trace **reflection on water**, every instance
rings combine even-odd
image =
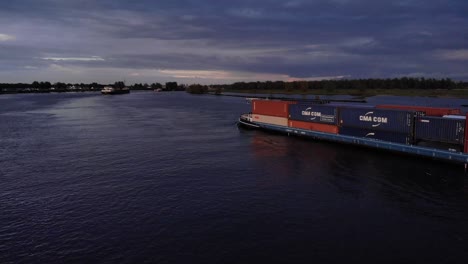
[[[374,198],[399,207],[409,212],[444,217],[453,216],[452,211],[459,211],[459,203],[453,204],[449,201],[467,197],[467,186],[462,166],[447,163],[370,149],[319,141],[315,142],[307,139],[256,131],[252,131],[251,143],[252,151],[257,164],[265,170],[260,180],[265,184],[284,184],[292,180],[300,179],[305,182],[311,182],[328,185],[332,190],[355,200],[371,194]],[[461,206],[463,213],[467,213],[466,206]]]
[[[314,181],[322,175],[328,173],[332,164],[335,159],[336,152],[325,144],[313,142],[308,140],[280,135],[254,131],[251,140],[252,151],[257,164],[263,168],[265,172],[264,176],[266,181],[270,181],[272,176],[275,177],[276,182],[283,180],[287,181],[289,178],[298,179],[305,181]]]

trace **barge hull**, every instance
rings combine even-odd
[[[408,154],[457,163],[461,163],[468,164],[468,155],[461,153],[443,150],[420,147],[412,145],[407,145],[396,143],[356,137],[343,135],[326,133],[301,129],[260,123],[255,123],[258,127],[265,130],[277,132],[285,134],[302,136],[314,139],[336,142],[373,148]]]
[[[464,140],[465,138],[464,147],[464,153],[468,153],[468,113],[466,113],[466,118],[465,129],[465,133]]]

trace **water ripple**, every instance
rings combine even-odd
[[[238,98],[202,96],[193,96],[183,93],[133,93],[124,96],[104,97],[94,93],[81,94],[11,95],[1,98],[0,115],[0,263],[62,263],[71,262],[242,263],[336,262],[369,260],[373,262],[398,262],[455,263],[467,258],[468,188],[460,168],[430,161],[325,142],[318,142],[255,131],[238,130],[233,123],[239,114],[249,111],[248,105]],[[376,101],[395,100],[380,96]],[[437,105],[451,104],[445,100]]]

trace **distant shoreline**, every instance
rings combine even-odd
[[[75,91],[26,91],[8,92],[4,92],[0,91],[0,95],[15,94],[50,94],[69,93],[101,93],[101,91],[99,90],[79,90]],[[142,90],[139,89],[135,90],[129,90],[132,92],[154,92],[154,90]],[[183,92],[181,91],[160,91],[165,93],[168,92]]]
[[[234,93],[253,94],[298,95],[346,95],[362,97],[369,97],[381,95],[406,96],[428,97],[449,98],[468,98],[468,89],[437,89],[433,90],[419,89],[368,89],[364,90],[360,89],[336,89],[332,90],[322,89],[312,89],[307,91],[297,90],[292,90],[288,91],[280,90],[225,90],[224,93]]]
[[[225,93],[232,93],[249,94],[253,95],[257,94],[286,95],[316,95],[321,96],[348,95],[362,98],[382,95],[399,96],[431,97],[444,98],[464,98],[468,99],[468,89],[450,89],[452,90],[444,89],[398,89],[369,89],[365,90],[359,89],[336,89],[332,90],[322,89],[311,89],[306,91],[300,90],[292,90],[288,91],[282,90],[229,90],[221,91],[221,95]],[[101,90],[80,90],[76,91],[7,91],[9,92],[0,91],[0,95],[13,94],[34,94],[57,93],[79,93],[90,92],[99,93]],[[152,92],[153,90],[139,90],[131,90],[137,92]]]

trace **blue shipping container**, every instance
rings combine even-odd
[[[463,145],[457,144],[448,143],[440,142],[429,141],[421,140],[417,140],[419,141],[415,142],[415,145],[428,148],[440,149],[443,150],[455,152],[463,152]]]
[[[415,138],[440,142],[459,144],[464,144],[465,120],[461,119],[446,118],[440,117],[421,117],[415,119]]]
[[[364,128],[383,131],[397,132],[401,133],[412,134],[415,112],[413,111],[392,110],[384,109],[355,108],[354,108],[340,108],[340,121],[339,125],[345,127],[349,127]]]
[[[301,103],[299,104],[293,104],[289,105],[289,118],[292,120],[304,121],[309,122],[319,123],[330,124],[336,125],[338,118],[338,111],[337,107],[325,105],[309,104]]]
[[[338,134],[363,138],[379,140],[409,145],[413,144],[412,143],[412,138],[411,134],[405,133],[401,133],[384,131],[372,129],[359,128],[353,127],[341,127]]]

